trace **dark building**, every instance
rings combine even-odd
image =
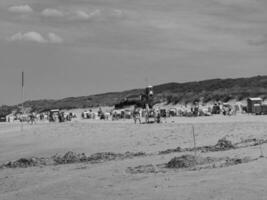
[[[256,114],[261,112],[261,108],[263,100],[261,99],[263,98],[248,98],[247,101],[247,112],[250,113],[256,113]]]

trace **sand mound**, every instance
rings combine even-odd
[[[216,145],[208,146],[196,147],[197,151],[206,152],[224,151],[230,150],[232,149],[236,149],[236,146],[232,144],[232,142],[231,141],[226,139],[227,138],[222,138],[217,141]],[[188,148],[190,149],[185,149],[189,151],[194,151],[194,148]]]
[[[77,163],[88,162],[92,163],[108,161],[115,160],[129,159],[132,158],[147,155],[143,152],[139,152],[135,153],[131,152],[121,153],[103,152],[90,155],[91,156],[86,156],[85,153],[77,153],[70,151],[63,155],[61,155],[57,154],[49,158],[38,158],[34,157],[28,158],[22,158],[18,160],[14,161],[10,161],[5,164],[1,165],[0,168],[22,168],[38,166],[55,165],[66,164]]]
[[[166,168],[185,168],[192,167],[197,164],[197,162],[194,156],[192,155],[183,155],[179,157],[175,157],[168,162],[166,166],[168,167]]]
[[[226,150],[233,149],[236,147],[232,144],[233,143],[225,138],[221,138],[223,139],[218,140],[217,145],[216,143],[215,148],[221,150]]]

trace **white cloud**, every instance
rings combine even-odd
[[[37,32],[31,31],[33,32],[22,33],[20,32],[13,35],[7,40],[12,41],[27,41],[41,43],[62,43],[63,41],[63,39],[61,37],[54,33],[48,33],[47,39],[41,34]]]
[[[48,9],[44,9],[41,13],[42,16],[49,17],[63,17],[67,20],[74,20],[72,19],[81,20],[88,20],[94,17],[97,17],[101,15],[101,11],[98,9],[95,10],[91,12],[86,11],[81,9],[79,10],[61,11],[61,10],[50,8],[46,8]],[[121,14],[117,12],[113,13],[116,15]]]
[[[51,43],[62,43],[63,41],[63,39],[61,37],[54,33],[48,33],[48,41]]]
[[[87,12],[82,10],[77,10],[75,13],[75,17],[76,19],[87,20],[93,17],[98,16],[101,14],[100,10],[98,9],[90,13]]]
[[[112,13],[114,16],[120,17],[124,14],[122,10],[118,9],[114,9]]]
[[[77,10],[79,11],[75,11],[77,12],[75,13],[77,18],[82,19],[89,19],[90,17],[90,15],[86,12],[81,10]]]
[[[8,10],[8,11],[12,12],[21,13],[28,13],[33,12],[33,10],[29,5],[25,4],[26,5],[13,6],[9,7]]]
[[[99,9],[97,9],[89,14],[91,15],[89,16],[99,16],[101,12]]]
[[[12,36],[11,36],[9,40],[12,41],[29,41],[41,43],[45,43],[47,42],[41,34],[37,32],[29,32],[22,34],[24,33],[18,32],[20,33],[17,33]]]
[[[49,17],[63,17],[64,15],[65,14],[61,11],[60,10],[47,8],[48,9],[43,10],[41,14],[44,16]]]

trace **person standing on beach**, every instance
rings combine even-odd
[[[137,120],[138,120],[141,125],[141,117],[139,109],[138,110],[136,106],[135,105],[133,112],[133,116],[135,124],[136,124]]]

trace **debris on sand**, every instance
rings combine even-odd
[[[221,138],[223,139],[219,139],[216,145],[212,146],[206,146],[197,148],[202,152],[210,152],[221,151],[225,151],[237,148],[233,145],[231,141],[226,139],[227,138]]]
[[[208,157],[204,157],[206,158],[200,157],[196,157],[192,155],[181,155],[183,156],[175,157],[169,161],[166,165],[167,168],[189,168],[193,167],[197,165],[210,164],[210,163],[215,161],[219,159]]]
[[[136,167],[128,167],[126,171],[127,172],[132,174],[145,173],[164,173],[168,172],[168,169],[192,170],[207,168],[214,168],[212,164],[226,159],[224,158],[203,157],[199,157],[195,158],[195,156],[186,154],[188,155],[183,155],[179,157],[175,157],[168,162],[169,163],[153,165],[152,164],[146,165],[140,165]]]
[[[202,153],[209,152],[221,151],[225,151],[233,149],[236,149],[236,146],[232,144],[232,142],[231,141],[226,139],[227,138],[221,138],[223,139],[219,139],[217,143],[215,144],[217,145],[206,146],[196,147],[197,152],[198,151],[201,151]],[[186,148],[185,151],[190,151],[190,152],[194,151],[194,148]]]
[[[132,152],[120,153],[105,152],[92,154],[93,155],[88,156],[87,157],[85,153],[77,153],[70,151],[63,155],[61,155],[57,154],[49,158],[39,158],[35,157],[27,158],[22,158],[18,160],[14,161],[10,161],[5,164],[1,165],[0,164],[0,168],[24,168],[37,166],[56,165],[66,164],[77,163],[88,162],[92,163],[116,160],[128,159],[136,157],[144,156],[147,155],[143,152],[139,152],[135,153]]]
[[[117,160],[115,159],[122,158],[123,156],[123,154],[118,154],[110,152],[104,152],[100,153],[97,153],[92,155],[87,158],[89,162],[90,161],[94,161],[92,162],[96,161],[94,162],[104,161]]]
[[[261,145],[267,143],[267,139],[263,139],[249,138],[250,139],[246,139],[240,140],[242,141],[237,143],[234,145],[238,148],[245,148],[251,146],[256,146]]]
[[[195,157],[192,155],[183,155],[179,157],[175,157],[168,162],[166,166],[168,167],[166,168],[186,168],[194,166],[196,163]]]
[[[240,143],[250,143],[258,141],[257,140],[256,138],[250,138],[244,139],[242,138]]]
[[[247,163],[254,161],[259,159],[260,158],[255,158],[253,159],[249,157],[238,158],[220,157],[219,158],[213,157],[199,157],[195,158],[195,156],[191,155],[183,155],[179,157],[175,157],[168,162],[169,163],[153,165],[152,164],[146,165],[140,165],[136,167],[128,167],[126,171],[128,173],[134,174],[143,173],[165,173],[172,169],[178,169],[184,171],[192,171],[206,169],[210,169],[228,167],[240,164]]]
[[[267,139],[258,139],[260,140],[256,140],[254,144],[254,146],[255,146],[267,143]]]
[[[24,168],[36,166],[46,165],[47,161],[47,159],[43,158],[39,158],[33,157],[31,158],[21,158],[15,161],[10,161],[5,164],[1,166],[0,167],[1,168],[5,167],[8,168]]]
[[[221,139],[219,139],[215,145],[205,146],[196,147],[196,149],[192,148],[184,148],[178,147],[173,149],[169,149],[161,151],[158,153],[159,155],[166,154],[181,152],[188,152],[199,151],[203,153],[209,152],[224,151],[235,149],[243,148],[248,147],[261,145],[267,143],[267,139],[257,139],[255,138],[242,140],[241,142],[235,143],[234,144],[229,140],[225,139],[227,138],[225,137]]]
[[[57,154],[53,156],[52,157],[52,158],[56,165],[57,164],[65,164],[81,162],[86,162],[87,160],[87,156],[83,153],[79,154],[78,152],[78,154],[71,151],[70,151],[65,154],[66,155],[61,156]]]
[[[224,151],[228,150],[235,149],[238,147],[230,142],[232,141],[225,139],[227,138],[222,138],[217,141],[216,145],[204,146],[202,146],[194,148],[184,148],[178,147],[174,149],[169,149],[161,151],[158,153],[159,155],[172,153],[183,152],[192,152],[196,150],[197,151],[201,151],[203,153],[207,152]]]
[[[97,153],[92,155],[87,158],[87,161],[95,162],[108,161],[120,159],[120,160],[125,159],[141,156],[145,156],[146,154],[143,152],[134,153],[130,152],[127,152],[123,154],[119,153],[105,152],[101,152],[103,153]]]
[[[110,152],[106,152],[96,153],[91,155],[87,157],[84,153],[78,154],[80,153],[70,152],[72,151],[68,152],[64,155],[63,156],[59,155],[56,155],[51,158],[55,161],[55,164],[68,164],[72,163],[89,162],[97,162],[113,160],[120,158],[122,158],[124,154],[118,154]]]
[[[219,140],[218,141],[216,145],[215,144],[215,149],[217,149],[221,151],[232,149],[236,148],[235,147],[230,140],[225,139],[227,138],[223,138]]]
[[[236,165],[244,163],[247,163],[258,159],[252,159],[249,157],[245,157],[243,158],[230,158],[226,159],[225,163],[224,163],[219,167],[225,167],[229,166]]]
[[[156,166],[151,164],[147,165],[142,165],[135,167],[128,167],[126,171],[128,173],[134,174],[143,173],[155,173],[159,172]]]
[[[167,154],[177,152],[183,152],[183,149],[180,147],[178,147],[174,149],[169,149],[162,151],[159,152],[159,155],[163,154]]]
[[[129,152],[127,152],[124,154],[130,157],[136,157],[141,156],[145,156],[148,155],[144,152],[139,152],[135,153]]]
[[[24,168],[32,166],[36,166],[37,163],[33,160],[35,159],[29,158],[31,159],[24,158],[22,158],[13,162],[11,162],[11,161],[5,164],[6,167],[14,168],[21,167],[19,168]]]
[[[188,168],[188,170],[198,170],[203,169],[218,168],[227,167],[244,163],[246,163],[257,160],[259,158],[253,159],[249,157],[237,158],[221,157],[223,158],[202,157],[198,157],[196,158],[192,155],[184,155],[179,157],[175,157],[168,162],[165,166],[167,167],[165,168],[177,168],[175,169],[182,168]]]

